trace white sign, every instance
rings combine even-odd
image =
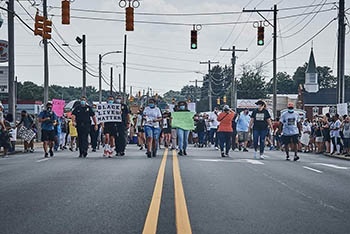
[[[323,107],[322,110],[322,115],[325,115],[330,112],[330,107]]]
[[[348,115],[348,104],[346,103],[340,103],[342,104],[337,104],[337,113],[341,116]]]
[[[22,139],[27,142],[30,142],[35,136],[36,135],[34,131],[23,126],[21,126],[21,127],[18,131],[17,135]]]
[[[8,62],[8,42],[4,40],[0,40],[0,63]]]
[[[98,123],[115,122],[122,122],[122,118],[121,114],[122,114],[121,108],[121,104],[97,104],[96,118]]]
[[[188,103],[188,109],[191,113],[192,112],[196,113],[196,103]]]
[[[6,66],[0,66],[0,93],[8,93],[8,67]]]

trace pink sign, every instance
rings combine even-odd
[[[64,113],[64,112],[65,101],[64,100],[54,99],[52,100],[53,106],[53,110],[58,117],[62,117]]]

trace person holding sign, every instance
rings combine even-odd
[[[156,157],[158,145],[158,141],[160,134],[161,131],[159,122],[163,121],[162,120],[162,115],[160,110],[157,106],[156,108],[155,99],[151,98],[148,102],[148,106],[145,109],[143,113],[143,117],[144,127],[145,132],[147,141],[147,153],[146,153],[148,158],[155,157]]]
[[[229,155],[229,151],[231,147],[232,135],[233,133],[232,122],[235,116],[234,110],[233,112],[228,105],[224,105],[223,112],[220,113],[217,119],[217,121],[219,121],[218,133],[219,141],[221,152],[221,156],[224,157],[228,157]]]
[[[174,118],[173,126],[177,128],[177,132],[179,148],[179,152],[178,155],[183,156],[183,155],[187,155],[187,151],[188,141],[190,130],[194,130],[195,129],[194,124],[194,113],[193,113],[188,110],[187,103],[184,101],[180,101],[178,104],[178,109],[174,113],[173,120]]]
[[[47,158],[49,154],[49,153],[52,158],[54,155],[53,149],[53,145],[55,140],[55,132],[54,127],[56,123],[57,125],[57,115],[52,110],[52,103],[47,103],[46,106],[46,110],[42,111],[39,115],[39,121],[41,124],[42,134],[41,139],[43,143],[43,146],[45,154],[45,158]],[[48,149],[49,147],[49,152],[48,154]]]
[[[30,115],[28,115],[27,111],[23,110],[21,113],[21,119],[19,123],[17,125],[18,130],[21,125],[24,127],[28,130],[32,130],[34,122]],[[24,140],[24,150],[25,152],[29,152],[33,153],[34,151],[34,136],[29,142]],[[29,149],[30,147],[30,151]]]
[[[110,122],[104,122],[102,123],[104,136],[105,136],[105,143],[103,156],[111,158],[115,149],[115,138],[117,134],[117,123],[116,121],[112,121]],[[114,98],[113,96],[109,96],[107,100],[107,104],[111,105],[115,103]]]
[[[87,99],[84,95],[80,101],[80,105],[75,108],[72,113],[72,119],[73,125],[77,127],[78,137],[79,155],[80,159],[82,157],[86,158],[88,154],[88,145],[89,147],[88,136],[90,131],[91,119],[90,120],[91,116],[95,125],[95,130],[99,129],[98,128],[97,122],[94,111],[92,109],[87,103]]]

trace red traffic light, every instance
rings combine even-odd
[[[68,0],[63,0],[62,3],[62,24],[64,24],[69,25],[70,23],[70,1]]]
[[[131,7],[127,7],[126,10],[126,31],[134,31],[134,8]]]

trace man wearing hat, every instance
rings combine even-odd
[[[57,115],[52,110],[52,102],[51,104],[50,102],[46,104],[46,109],[40,113],[38,117],[41,124],[42,133],[41,138],[43,145],[45,153],[45,158],[46,158],[50,155],[52,158],[54,155],[53,150],[53,146],[55,139],[55,126],[57,123]]]
[[[282,139],[285,146],[286,158],[286,160],[289,160],[289,146],[291,145],[292,149],[293,149],[295,154],[294,157],[294,161],[298,161],[300,159],[297,154],[298,152],[298,148],[299,136],[301,128],[299,118],[299,114],[294,111],[294,104],[292,103],[288,103],[288,111],[282,114],[281,118],[280,119],[282,130]]]

